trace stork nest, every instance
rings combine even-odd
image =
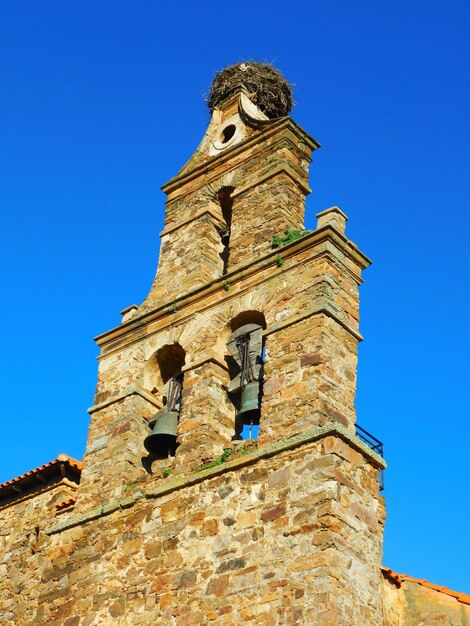
[[[293,101],[292,86],[277,69],[268,63],[261,63],[247,62],[226,67],[215,76],[206,102],[212,111],[223,100],[243,87],[250,93],[250,98],[266,116],[272,119],[286,116],[293,108]]]

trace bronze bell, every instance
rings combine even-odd
[[[252,382],[246,383],[242,390],[240,403],[240,407],[237,413],[237,420],[238,420],[245,424],[258,423],[259,419],[259,411],[260,407],[259,396],[259,381],[254,381]]]
[[[156,413],[156,421],[151,434],[146,437],[144,441],[144,445],[148,452],[157,457],[165,458],[174,454],[176,447],[176,442],[178,419],[178,412],[169,410],[165,407]]]

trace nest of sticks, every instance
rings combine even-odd
[[[211,111],[223,100],[243,87],[250,93],[250,98],[266,116],[272,119],[286,116],[293,108],[293,101],[292,86],[277,69],[268,63],[261,63],[247,62],[226,67],[215,76],[208,96],[206,101]]]

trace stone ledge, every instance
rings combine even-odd
[[[227,363],[223,360],[221,356],[217,354],[213,351],[211,351],[210,354],[204,354],[199,358],[189,363],[181,368],[182,373],[188,372],[196,369],[208,363],[213,363],[228,372],[229,370]]]
[[[42,488],[35,491],[33,490],[22,494],[18,492],[18,497],[5,503],[0,503],[0,511],[4,510],[11,506],[15,506],[20,503],[29,499],[35,498],[48,492],[56,489],[65,485],[74,491],[78,491],[78,484],[66,478],[62,478],[60,481],[46,485]]]
[[[203,216],[208,215],[212,217],[216,221],[220,224],[221,227],[226,226],[225,222],[223,220],[222,216],[217,213],[210,206],[201,209],[197,211],[189,218],[179,223],[173,225],[166,228],[160,232],[160,237],[165,236],[189,224],[194,222]]]
[[[278,175],[284,174],[292,180],[302,191],[306,195],[311,193],[310,187],[303,182],[300,175],[295,170],[293,167],[286,163],[281,163],[261,176],[242,187],[236,189],[231,195],[232,198],[237,198],[255,186],[258,186]]]
[[[90,415],[107,407],[115,403],[122,401],[132,395],[138,395],[154,406],[158,409],[162,409],[163,405],[157,398],[155,398],[152,394],[136,385],[130,387],[128,390],[118,396],[114,396],[100,403],[94,405],[87,409],[87,411]]]
[[[262,129],[260,133],[246,139],[223,152],[210,157],[202,163],[198,164],[192,169],[187,170],[185,169],[189,162],[185,165],[179,174],[172,178],[164,185],[161,188],[166,195],[170,195],[174,190],[185,185],[200,176],[205,176],[209,170],[214,170],[227,162],[227,161],[244,152],[248,152],[251,148],[260,146],[260,135],[265,142],[273,136],[279,133],[279,129],[289,131],[300,140],[303,140],[307,146],[312,152],[321,145],[304,130],[290,117],[286,117],[274,122],[267,127]]]
[[[339,317],[337,313],[329,303],[322,303],[317,306],[311,308],[311,310],[304,314],[273,325],[273,326],[263,331],[263,336],[268,336],[278,332],[303,321],[315,315],[323,314],[331,318],[353,336],[357,341],[362,342],[364,337],[357,331]]]
[[[264,448],[250,452],[243,456],[218,466],[195,472],[189,476],[183,476],[166,482],[162,485],[146,490],[140,490],[136,492],[129,498],[111,503],[84,514],[71,518],[53,526],[45,531],[47,535],[53,535],[76,526],[133,506],[136,502],[146,499],[157,498],[167,494],[196,484],[223,474],[232,471],[257,463],[259,460],[269,458],[277,454],[294,449],[330,436],[336,437],[348,443],[359,452],[373,465],[378,469],[382,470],[386,468],[386,463],[382,457],[376,453],[344,427],[338,424],[315,428],[303,433],[269,445]]]
[[[325,252],[334,256],[334,248],[338,249],[353,259],[363,270],[369,266],[370,260],[346,237],[330,226],[325,226],[281,248],[270,251],[256,261],[247,263],[232,270],[225,275],[180,296],[171,303],[166,303],[134,317],[128,321],[95,337],[96,343],[102,348],[108,344],[120,339],[127,334],[135,333],[136,328],[144,326],[170,314],[168,310],[170,304],[177,304],[180,309],[185,308],[221,289],[228,282],[238,282],[262,271],[267,267],[276,263],[276,258],[280,253],[286,258],[294,257],[299,253],[318,246],[326,241],[333,244],[332,249]],[[112,352],[114,348],[111,344],[106,353]],[[290,267],[285,267],[284,272],[292,271]],[[104,354],[100,354],[98,359],[102,358]],[[173,319],[168,323],[173,324]],[[356,277],[359,282],[360,278]]]

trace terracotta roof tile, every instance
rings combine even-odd
[[[74,504],[75,504],[76,500],[77,500],[77,496],[74,496],[70,498],[61,502],[56,505],[56,509],[59,511],[68,507]]]
[[[454,591],[449,589],[444,586],[438,586],[424,579],[415,578],[407,575],[408,574],[400,574],[395,572],[389,568],[381,567],[382,572],[396,584],[399,586],[406,581],[421,585],[457,599],[461,603],[470,605],[470,595],[463,593]]]
[[[22,496],[35,490],[37,486],[53,479],[55,480],[59,477],[64,476],[78,483],[82,468],[82,463],[71,457],[65,454],[59,454],[57,458],[39,467],[10,480],[0,484],[0,505],[7,504]]]
[[[57,458],[37,468],[23,474],[10,480],[0,484],[0,489],[13,484],[22,480],[28,477],[33,476],[38,474],[44,470],[56,464],[61,463],[67,463],[69,466],[78,470],[81,472],[82,468],[82,462],[78,461],[75,459],[63,453],[60,453]]]

